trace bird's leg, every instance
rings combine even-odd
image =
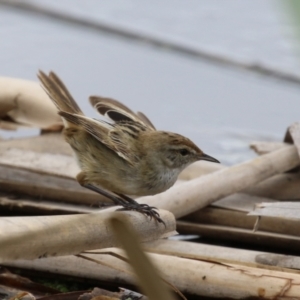
[[[117,197],[110,193],[98,187],[91,184],[85,184],[82,186],[93,191],[113,201],[115,205],[119,205],[123,206],[127,204],[128,203],[121,198]]]
[[[133,204],[140,204],[137,202],[133,199],[123,194],[115,193],[116,194],[127,202]]]
[[[166,226],[165,222],[161,219],[159,213],[153,209],[157,209],[154,207],[152,207],[146,204],[141,204],[137,202],[133,199],[125,195],[121,194],[116,194],[120,197],[117,197],[104,190],[101,189],[91,184],[84,184],[83,186],[86,188],[96,192],[108,198],[113,201],[115,205],[119,205],[123,207],[117,210],[119,211],[123,211],[130,210],[136,211],[148,216],[152,219],[153,218],[160,223],[162,223]]]
[[[160,217],[159,213],[153,209],[157,209],[146,204],[141,204],[137,202],[133,199],[125,195],[116,193],[117,196],[114,195],[98,187],[86,182],[85,178],[85,174],[86,173],[82,172],[77,175],[77,180],[81,186],[82,186],[104,196],[113,201],[114,204],[122,206],[123,207],[117,210],[131,210],[136,211],[148,216],[152,219],[153,218],[160,223],[162,223],[166,226],[164,222]]]
[[[80,185],[101,195],[111,200],[112,200],[115,205],[119,205],[124,206],[127,202],[123,199],[116,196],[102,189],[87,182],[86,181],[86,176],[84,172],[80,172],[76,177],[77,180]]]

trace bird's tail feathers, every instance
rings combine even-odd
[[[57,75],[51,71],[48,76],[43,72],[39,70],[38,77],[41,82],[44,89],[57,108],[59,112],[65,112],[77,114],[83,114],[80,108],[66,87]]]

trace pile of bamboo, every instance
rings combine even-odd
[[[183,171],[177,184],[162,194],[141,198],[137,201],[157,207],[166,226],[135,212],[115,212],[115,207],[99,209],[99,203],[107,200],[79,186],[74,177],[78,171],[70,149],[58,132],[31,138],[0,141],[0,203],[2,214],[0,221],[0,258],[2,265],[98,280],[102,282],[111,282],[118,286],[137,283],[136,279],[126,261],[120,260],[120,256],[131,256],[119,248],[123,243],[111,226],[111,220],[123,214],[131,225],[131,231],[136,232],[148,257],[160,272],[162,278],[188,295],[241,299],[252,297],[266,299],[300,299],[300,258],[296,256],[181,241],[166,239],[178,232],[186,234],[195,234],[228,242],[242,241],[246,244],[266,245],[284,253],[295,253],[300,249],[298,204],[295,200],[300,199],[300,174],[298,169],[300,162],[300,126],[297,122],[289,128],[284,143],[253,143],[252,147],[260,155],[253,160],[230,167],[199,161]],[[90,249],[86,257],[74,256]],[[14,217],[5,216],[6,212]]]

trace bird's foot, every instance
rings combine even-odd
[[[165,222],[161,219],[159,213],[154,210],[158,208],[151,206],[150,206],[146,204],[140,204],[136,202],[137,203],[130,203],[122,204],[123,207],[116,210],[119,211],[130,211],[130,210],[139,212],[145,215],[150,217],[151,220],[152,218],[158,222],[163,224],[166,226]]]
[[[150,206],[146,204],[141,204],[137,202],[133,199],[123,194],[115,193],[117,196],[114,195],[98,187],[91,184],[81,184],[86,188],[87,188],[104,196],[113,201],[114,205],[119,205],[123,207],[117,210],[122,211],[129,211],[131,210],[139,212],[145,215],[150,217],[150,219],[154,219],[159,223],[163,223],[165,227],[167,227],[166,226],[165,222],[161,219],[159,214],[156,210],[155,212],[156,207]]]

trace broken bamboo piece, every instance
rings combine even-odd
[[[254,150],[258,155],[263,155],[277,150],[284,147],[291,145],[283,142],[270,142],[258,141],[254,141],[250,143],[250,148]]]
[[[222,263],[211,261],[204,261],[151,253],[149,257],[161,273],[164,279],[170,282],[182,291],[192,294],[217,298],[229,298],[242,299],[254,297],[261,299],[271,299],[300,298],[300,275],[292,272],[286,272],[262,268],[245,266],[238,264]],[[114,257],[107,255],[102,255],[92,254],[88,256],[98,261],[101,263],[96,265],[92,262],[68,256],[66,257],[59,257],[30,261],[20,261],[5,263],[7,265],[34,270],[50,272],[105,281],[112,281],[119,285],[127,283],[134,284],[136,283],[135,279],[130,275],[131,271],[126,263]],[[115,249],[106,249],[106,251],[112,251],[124,256],[122,251]]]
[[[300,232],[299,234],[300,217],[299,213],[300,209],[300,203],[298,202],[277,202],[273,203],[260,203],[256,205],[255,210],[252,211],[247,215],[252,216],[258,216],[263,217],[261,221],[267,218],[269,217],[273,217],[274,218],[281,223],[286,220],[291,221],[298,223],[298,226],[295,226],[295,231],[296,229],[299,236]]]
[[[252,231],[256,223],[259,212],[256,213],[255,211],[249,215],[245,212],[234,211],[212,207],[208,207],[203,209],[189,215],[185,217],[182,221],[186,221],[205,225],[220,226],[233,227],[233,229],[246,229]],[[256,233],[258,234],[261,231],[281,234],[294,236],[299,237],[300,235],[299,229],[300,225],[300,220],[295,220],[287,218],[281,218],[279,223],[278,218],[274,217],[267,216],[260,219],[258,228]]]
[[[182,221],[177,221],[177,229],[179,233],[184,234],[193,234],[200,235],[203,237],[208,237],[215,240],[219,241],[229,241],[253,245],[273,247],[283,250],[291,249],[291,251],[300,251],[300,237],[292,235],[275,233],[263,231],[259,230],[254,232],[254,230],[252,229],[237,228],[228,226],[211,224],[201,224],[192,222]]]
[[[269,268],[280,271],[293,272],[293,269],[300,274],[300,257],[291,255],[276,254],[269,252],[255,251],[251,250],[206,244],[199,243],[165,239],[161,239],[150,242],[143,243],[145,251],[153,253],[175,256],[197,260],[214,261],[221,263],[226,263],[239,264],[247,266],[258,267],[256,266]]]
[[[0,232],[0,261],[20,259],[32,259],[50,256],[57,256],[75,254],[90,249],[96,249],[114,246],[118,246],[119,243],[112,233],[109,223],[109,219],[116,214],[121,213],[126,215],[133,227],[137,232],[141,241],[148,241],[169,236],[175,234],[175,220],[172,214],[166,211],[159,210],[159,213],[166,226],[139,213],[133,212],[117,212],[101,214],[93,213],[86,215],[43,216],[35,217],[4,217],[0,218],[0,228],[5,229]]]
[[[74,203],[99,206],[99,202],[109,202],[107,198],[81,187],[75,179],[55,174],[49,174],[46,172],[27,169],[14,166],[6,166],[0,163],[0,190],[10,193],[18,193],[40,198],[41,199],[50,199],[72,203]]]
[[[35,127],[45,129],[61,129],[63,125],[61,119],[57,114],[57,110],[46,93],[38,83],[33,81],[4,77],[0,77],[0,115],[2,119],[0,121],[0,128],[11,130],[15,130],[21,127]]]
[[[270,198],[280,200],[300,200],[300,171],[295,173],[288,173],[278,174],[253,186],[246,188],[242,192],[253,196]]]

